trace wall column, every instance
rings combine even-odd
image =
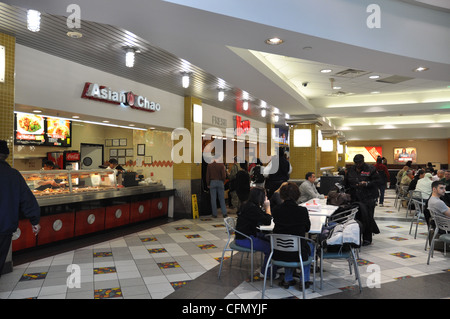
[[[320,158],[320,150],[317,146],[317,128],[316,124],[293,124],[290,129],[290,162],[292,166],[292,172],[290,176],[291,179],[304,179],[307,172],[314,172],[316,176],[319,168]],[[311,146],[305,147],[295,147],[296,143],[294,133],[298,129],[307,129],[311,131]]]
[[[187,96],[184,100],[184,128],[190,132],[191,140],[191,146],[189,150],[183,148],[183,152],[190,152],[190,162],[174,163],[173,170],[174,181],[173,185],[176,190],[175,196],[174,213],[174,217],[179,218],[192,218],[192,195],[196,193],[200,215],[201,213],[200,207],[201,209],[202,192],[201,188],[202,184],[202,164],[194,161],[199,158],[195,158],[194,153],[198,156],[201,152],[202,136],[201,138],[202,128],[202,123],[194,123],[193,116],[193,104],[202,105],[202,101],[196,97]],[[174,144],[178,143],[174,140]]]
[[[323,144],[321,150],[320,167],[333,167],[335,168],[331,170],[336,172],[336,168],[338,161],[337,140],[337,136],[331,136],[327,137],[323,137],[324,142],[325,140],[332,141],[332,150],[330,151],[324,151],[323,146]]]
[[[5,47],[5,73],[4,82],[0,82],[0,139],[7,141],[10,152],[7,162],[12,166],[13,165],[14,139],[14,107],[15,101],[14,97],[15,87],[15,79],[14,75],[15,69],[15,37],[0,33],[0,45]]]
[[[14,111],[15,99],[14,95],[15,91],[15,79],[14,75],[15,71],[15,37],[0,33],[0,46],[4,46],[5,60],[5,72],[4,81],[0,83],[0,140],[6,140],[10,151],[7,161],[13,167],[14,143]],[[12,252],[11,245],[3,269],[3,273],[9,273],[13,271]]]

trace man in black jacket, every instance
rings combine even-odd
[[[378,187],[380,178],[374,166],[365,163],[363,154],[357,154],[354,158],[355,165],[349,168],[345,177],[344,182],[345,186],[349,191],[352,203],[358,202],[365,206],[367,212],[368,222],[364,227],[363,238],[363,245],[370,245],[372,241],[372,233],[378,234],[379,230],[374,219],[374,213],[376,200],[378,196]]]
[[[13,233],[17,230],[19,221],[19,214],[29,219],[31,223],[33,231],[36,235],[40,229],[39,221],[40,219],[40,208],[35,197],[29,188],[21,174],[17,170],[10,167],[6,160],[9,154],[9,149],[5,140],[0,140],[0,277],[2,272],[11,243]]]

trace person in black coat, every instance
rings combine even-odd
[[[242,205],[237,219],[236,230],[252,238],[254,250],[264,252],[265,256],[261,273],[263,273],[271,251],[270,242],[263,237],[262,234],[257,232],[257,227],[261,225],[270,225],[272,220],[270,207],[270,203],[267,199],[265,191],[263,188],[254,187],[250,190],[248,200]],[[235,237],[236,244],[243,247],[251,248],[251,243],[249,239],[236,232]]]
[[[361,154],[356,154],[354,158],[355,165],[349,168],[344,179],[344,185],[349,191],[352,203],[358,202],[366,206],[368,222],[368,224],[364,225],[363,241],[363,245],[370,245],[372,241],[372,233],[376,234],[380,232],[374,218],[374,213],[376,200],[378,196],[378,186],[380,182],[380,177],[373,165],[368,165],[364,160],[364,156]]]
[[[300,196],[300,192],[298,186],[292,182],[288,182],[283,184],[279,191],[279,193],[282,203],[274,207],[272,213],[274,220],[275,226],[273,230],[273,234],[287,234],[305,237],[305,235],[310,229],[311,225],[307,208],[298,205],[297,201]],[[294,252],[290,252],[274,251],[273,259],[277,260],[290,261],[299,261],[298,253]],[[293,278],[295,268],[289,268],[285,267],[285,273],[284,280],[280,282],[280,285],[287,288],[296,284],[295,280]],[[302,239],[302,260],[307,260],[311,253],[311,249],[307,242]],[[310,284],[309,280],[310,276],[310,266],[304,266],[303,271],[305,275],[305,285],[307,289]]]
[[[40,222],[40,208],[35,197],[31,191],[23,177],[17,170],[10,167],[6,160],[9,154],[9,149],[5,140],[0,140],[0,229],[0,277],[2,272],[11,243],[13,233],[17,230],[20,217],[24,217],[30,220],[33,232],[37,235],[40,229],[39,220]]]

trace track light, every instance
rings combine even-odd
[[[134,67],[135,57],[135,53],[134,49],[129,48],[128,50],[127,48],[125,62],[126,66],[130,68]]]
[[[33,10],[28,10],[27,13],[27,29],[33,32],[38,32],[40,29],[40,24],[41,14],[39,11]]]

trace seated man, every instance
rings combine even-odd
[[[445,183],[441,181],[436,181],[432,183],[432,194],[428,201],[428,206],[427,204],[428,209],[433,211],[435,214],[439,214],[443,216],[450,217],[450,209],[441,198],[445,195]]]
[[[301,196],[300,195],[299,202],[306,202],[311,199],[316,198],[324,199],[324,195],[319,194],[316,188],[314,183],[316,179],[315,174],[312,172],[308,172],[305,176],[306,181],[301,184],[299,188]]]
[[[408,186],[410,186],[409,185],[413,179],[413,172],[410,170],[408,170],[401,180],[400,185],[401,187]]]

